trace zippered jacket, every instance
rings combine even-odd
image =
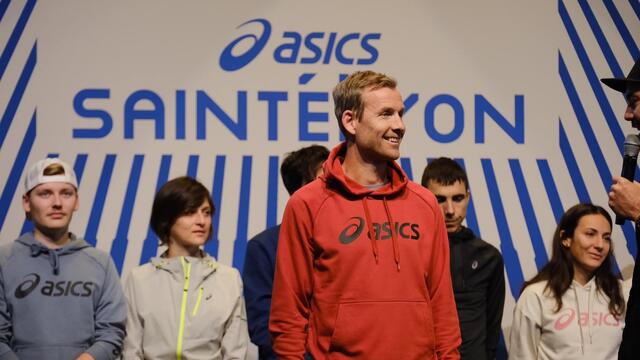
[[[573,360],[592,359],[613,360],[618,358],[618,349],[621,342],[624,325],[624,314],[617,318],[608,311],[609,298],[601,291],[596,289],[595,277],[583,286],[574,280],[562,297],[563,307],[556,313],[557,304],[551,292],[546,290],[547,281],[543,281],[526,286],[516,304],[510,336],[509,359],[516,360],[526,360],[533,359],[550,360],[554,359]],[[629,283],[620,281],[625,302],[629,293]]]
[[[333,149],[323,167],[324,175],[295,192],[287,204],[281,225],[270,319],[270,330],[274,339],[274,349],[280,359],[302,359],[306,349],[314,359],[459,359],[460,332],[450,277],[448,240],[442,214],[432,193],[420,186],[407,180],[407,176],[395,162],[388,162],[388,183],[375,189],[363,187],[345,175],[341,167],[346,148],[344,143]]]
[[[114,359],[119,356],[125,334],[126,302],[122,290],[119,277],[112,260],[108,254],[91,246],[85,241],[71,234],[71,241],[59,249],[49,249],[35,239],[33,232],[24,234],[14,242],[0,247],[0,359],[40,360],[45,359],[74,359],[85,351],[98,360]]]
[[[123,356],[124,360],[137,359],[207,359],[212,360],[245,359],[249,341],[245,308],[242,293],[242,283],[239,272],[234,268],[218,263],[210,255],[203,257],[176,257],[170,258],[160,257],[154,258],[148,263],[132,270],[125,280],[125,292],[128,302],[127,334],[124,345]]]
[[[500,336],[502,315],[505,298],[505,285],[503,260],[499,251],[490,244],[476,237],[470,229],[462,227],[458,232],[448,234],[451,257],[451,273],[462,338],[462,343],[460,350],[462,360],[476,360],[495,359]]]

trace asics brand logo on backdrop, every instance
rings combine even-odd
[[[364,33],[356,32],[348,33],[326,32],[312,32],[306,33],[295,31],[284,31],[280,39],[274,39],[275,47],[272,55],[276,62],[282,64],[329,64],[335,62],[345,65],[371,65],[377,61],[379,53],[375,42],[381,39],[381,33]],[[220,55],[219,64],[223,70],[230,72],[242,69],[255,59],[263,50],[271,38],[272,26],[267,19],[257,18],[245,22],[239,25],[236,29],[251,29],[255,32],[249,32],[234,39],[223,49]]]
[[[394,222],[392,225],[388,222],[378,223],[373,221],[372,228],[375,240],[389,240],[392,236],[392,231],[396,233],[401,239],[416,240],[420,239],[419,225],[417,224],[405,222],[406,223]],[[366,227],[364,218],[359,217],[351,217],[347,222],[344,228],[339,235],[339,241],[343,244],[349,244],[358,238]]]
[[[225,47],[221,54],[219,62],[221,68],[227,71],[235,71],[241,69],[254,59],[262,50],[265,46],[271,34],[271,25],[266,19],[252,19],[238,26],[238,29],[250,24],[260,24],[262,27],[262,32],[259,36],[252,34],[246,34],[239,37],[234,40]],[[234,54],[234,49],[245,40],[252,40],[253,42],[252,46],[242,54]]]

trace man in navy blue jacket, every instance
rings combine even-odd
[[[243,278],[249,330],[251,341],[259,347],[259,360],[277,359],[272,349],[272,343],[268,328],[276,256],[280,225],[277,225],[260,233],[249,241],[244,265]],[[312,145],[290,153],[284,158],[280,169],[282,178],[289,195],[314,179],[321,174],[323,162],[327,159],[329,152],[324,146]]]

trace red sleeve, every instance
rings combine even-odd
[[[283,217],[279,238],[269,327],[273,340],[273,347],[279,359],[303,359],[306,341],[310,310],[310,300],[313,287],[313,275],[312,218],[307,204],[300,198],[294,195],[288,202]]]
[[[426,280],[429,291],[434,322],[434,327],[436,339],[436,351],[438,359],[460,359],[460,357],[458,349],[461,343],[461,338],[455,300],[453,293],[450,270],[450,256],[447,232],[441,212],[436,208],[434,212],[436,229],[433,240],[433,252],[429,258],[430,264],[429,274],[427,274]]]

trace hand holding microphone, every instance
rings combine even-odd
[[[623,164],[621,173],[621,177],[614,178],[609,197],[609,205],[616,214],[616,224],[622,225],[626,219],[636,220],[640,212],[640,184],[634,183],[635,172],[637,164],[638,153],[640,153],[640,136],[633,134],[628,134],[625,138]]]

